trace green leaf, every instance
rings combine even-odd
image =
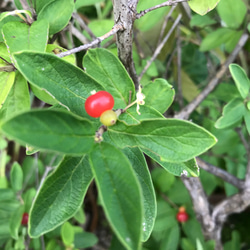
[[[250,110],[247,110],[244,116],[244,120],[246,125],[247,130],[250,136]]]
[[[36,190],[35,188],[31,188],[29,189],[24,193],[23,198],[25,206],[25,210],[23,211],[29,211],[33,202],[34,199],[36,195]]]
[[[73,112],[80,115],[87,115],[84,108],[84,104],[86,99],[94,88],[96,91],[103,90],[103,87],[96,82],[93,78],[86,74],[80,69],[58,57],[52,54],[44,53],[23,52],[14,55],[14,59],[16,60],[16,65],[21,72],[29,82],[37,87],[46,91],[63,105],[67,107]]]
[[[53,54],[59,54],[59,53],[67,51],[68,50],[64,48],[60,46],[59,46],[56,44],[47,44],[46,51],[47,52]],[[70,55],[63,57],[62,59],[74,65],[75,65],[76,61],[75,55],[74,54],[70,54]]]
[[[12,237],[13,238],[16,240],[18,239],[18,231],[21,224],[22,218],[22,216],[24,212],[24,205],[20,205],[12,215],[9,222],[9,230]]]
[[[111,19],[96,19],[98,20],[93,20],[90,22],[88,24],[89,29],[91,30],[96,37],[99,37],[107,33],[111,30],[114,25],[114,21]],[[100,45],[101,47],[107,42],[113,39],[111,38],[113,37],[108,37],[108,38],[101,42]],[[89,34],[85,31],[83,33],[89,40],[93,40],[92,39]],[[106,49],[104,50],[108,52]]]
[[[190,22],[190,26],[193,27],[195,26],[196,27],[204,28],[206,26],[211,25],[216,23],[216,21],[212,19],[207,15],[203,16],[201,16],[197,14],[194,15],[193,14]]]
[[[162,193],[164,193],[168,191],[175,181],[175,176],[172,174],[168,172],[161,168],[157,167],[158,168],[154,168],[151,172],[152,178],[154,185],[154,187]]]
[[[44,89],[41,89],[35,85],[32,85],[31,83],[30,87],[35,96],[44,102],[50,104],[50,105],[54,105],[58,104],[58,101]],[[67,51],[67,50],[55,44],[48,44],[46,48],[46,52],[50,53],[55,55],[56,54]],[[74,65],[75,65],[75,58],[74,54],[72,54],[70,55],[62,58],[62,59]]]
[[[17,71],[14,83],[2,107],[2,109],[0,109],[0,120],[2,119],[3,120],[7,118],[11,117],[19,113],[30,109],[30,99],[29,88],[27,82],[21,74]]]
[[[175,91],[172,85],[171,85],[164,79],[159,78],[148,84],[144,87],[143,86],[142,92],[145,96],[145,104],[148,106],[152,107],[157,110],[161,113],[163,114],[169,107],[172,103],[174,99]]]
[[[1,188],[0,189],[0,200],[1,202],[5,200],[11,200],[15,199],[15,194],[12,189],[8,188],[5,189]]]
[[[0,72],[0,108],[1,110],[2,106],[6,99],[13,85],[15,77],[15,72]]]
[[[125,155],[126,155],[130,162],[133,168],[141,186],[143,203],[144,210],[143,221],[142,226],[143,224],[143,236],[142,240],[145,241],[148,239],[153,229],[154,224],[156,215],[156,199],[153,185],[146,161],[140,149],[136,148],[126,148],[122,150]]]
[[[137,146],[150,151],[157,157],[163,161],[174,162],[186,161],[206,151],[216,143],[216,138],[206,130],[190,122],[176,119],[157,119],[153,120],[148,120],[142,121],[140,125],[134,126],[127,126],[122,123],[118,123],[114,126],[109,128],[108,132],[112,140],[120,147],[126,147],[128,146],[133,147]]]
[[[66,222],[62,225],[61,230],[61,235],[63,242],[65,246],[71,246],[74,241],[74,233],[75,235],[73,227],[69,222]]]
[[[74,216],[74,219],[80,224],[84,224],[86,221],[86,219],[84,211],[82,207],[80,207]]]
[[[68,23],[70,19],[74,9],[74,1],[72,0],[55,0],[44,6],[39,13],[37,19],[39,20],[44,19],[48,21],[49,23],[49,34],[51,35],[56,33],[62,30]]]
[[[144,105],[140,105],[140,110],[141,115],[138,114],[136,109],[136,105],[134,105],[125,112],[119,116],[118,120],[123,122],[127,125],[137,125],[141,123],[141,121],[146,120],[152,119],[163,118],[163,117],[158,111],[153,108],[149,106]]]
[[[6,12],[5,12],[1,14],[0,17],[1,18],[3,16],[5,16],[0,22],[0,29],[1,31],[4,24],[9,22],[13,22],[18,21],[16,22],[20,21],[20,18],[16,16],[6,16],[5,15]],[[3,42],[4,40],[2,32],[0,34],[0,42]]]
[[[155,161],[166,170],[170,173],[177,176],[181,176],[184,175],[190,177],[198,177],[199,175],[199,168],[194,158],[185,162],[178,162],[172,163],[174,162],[168,162],[160,160],[159,157],[158,157],[149,150],[143,149],[144,153],[145,153],[151,158]]]
[[[135,24],[136,28],[142,32],[143,32],[147,31],[151,29],[153,32],[153,28],[157,26],[167,13],[168,12],[170,8],[168,7],[166,8],[159,8],[152,12],[146,13],[148,14],[144,16],[138,20],[135,21]],[[139,1],[137,5],[137,11],[138,13],[155,5],[163,3],[162,2],[162,0],[155,0],[153,1]],[[152,40],[152,35],[151,38]]]
[[[220,0],[191,0],[193,1],[188,1],[188,3],[191,9],[195,12],[201,15],[204,15],[210,11],[214,9]]]
[[[204,243],[204,237],[201,230],[201,226],[197,220],[190,218],[189,220],[182,224],[182,229],[183,229],[185,233],[195,246],[196,244],[196,239],[198,238],[200,240],[203,245]]]
[[[235,98],[231,100],[223,109],[222,117],[221,117],[216,121],[215,126],[216,128],[221,129],[227,128],[230,127],[240,121],[244,115],[246,111],[246,109],[243,101],[241,100],[243,99]]]
[[[11,55],[16,52],[24,50],[29,50],[41,52],[44,52],[46,47],[48,36],[48,22],[45,20],[40,20],[32,23],[31,27],[25,23],[15,22],[9,22],[4,25],[2,29],[3,34],[4,36],[5,42],[9,49],[9,51]]]
[[[8,62],[11,63],[10,55],[9,54],[6,44],[2,42],[0,42],[0,56]],[[6,66],[6,64],[0,57],[0,62],[5,64]]]
[[[237,39],[240,37],[238,37],[241,32],[242,31],[236,31],[231,29],[225,28],[220,28],[216,30],[206,35],[206,36],[203,40],[200,46],[200,51],[207,51],[218,47],[223,44],[228,44],[229,48],[229,50],[232,46],[231,42],[232,43],[235,43],[235,37],[236,35]],[[236,42],[237,43],[238,39]]]
[[[81,205],[89,185],[93,177],[89,164],[85,157],[65,157],[53,174],[52,174],[46,179],[37,196],[31,209],[29,224],[29,233],[31,237],[38,237],[41,235],[54,229],[74,215]]]
[[[94,5],[94,4],[102,2],[104,0],[76,0],[75,4],[75,8],[77,9],[81,7],[92,5]]]
[[[84,248],[89,248],[97,244],[98,240],[98,239],[95,234],[87,232],[83,232],[79,233],[75,233],[74,246],[75,248],[86,249]],[[54,250],[53,248],[52,250]]]
[[[11,169],[10,173],[10,177],[11,185],[14,191],[16,191],[16,192],[22,189],[23,179],[23,172],[21,166],[16,162],[14,162]]]
[[[229,67],[230,72],[241,95],[244,100],[247,96],[248,96],[250,88],[250,82],[246,74],[246,73],[243,68],[236,64],[230,64]]]
[[[20,114],[4,122],[1,126],[2,131],[9,137],[18,141],[23,145],[30,145],[40,149],[53,151],[66,154],[84,154],[90,150],[94,143],[94,136],[95,132],[91,123],[87,120],[76,116],[66,111],[58,110],[48,110],[44,109],[42,110],[32,110],[32,111]]]
[[[39,14],[40,11],[47,5],[54,1],[55,0],[38,0],[40,1],[35,0],[35,3],[34,1],[33,5],[35,8],[37,14]]]
[[[99,144],[96,144],[94,150],[92,150],[89,156],[92,169],[100,197],[106,216],[110,223],[115,233],[124,246],[128,249],[135,250],[140,248],[140,245],[142,233],[142,220],[143,210],[140,186],[129,161],[125,155],[119,150],[116,147],[106,143]]]
[[[111,93],[115,100],[115,104],[114,108],[122,108],[126,107],[129,102],[130,95],[132,102],[135,98],[135,91],[133,82],[129,76],[126,70],[117,57],[116,57],[110,52],[105,49],[90,49],[86,54],[83,59],[83,65],[86,69],[86,72],[94,78],[98,83],[102,85],[105,90]]]
[[[220,2],[217,7],[217,10],[219,15],[222,20],[228,27],[236,29],[240,27],[245,18],[245,16],[247,12],[247,8],[245,4],[242,0],[234,1],[236,0],[220,0]]]
[[[177,250],[178,248],[180,237],[180,228],[176,223],[167,233],[168,236],[164,238],[161,244],[160,250],[167,250],[165,249]]]

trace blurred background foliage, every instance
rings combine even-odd
[[[145,85],[156,78],[165,78],[176,90],[176,100],[166,115],[171,116],[185,105],[194,99],[215,75],[216,70],[226,59],[236,46],[241,36],[249,26],[249,1],[235,0],[221,0],[217,7],[206,15],[201,16],[191,11],[187,4],[179,4],[175,7],[164,7],[151,12],[135,21],[133,54],[137,73],[140,74],[143,69],[162,39],[169,31],[178,14],[182,14],[181,24],[172,34],[159,55],[143,76],[141,83]],[[74,217],[55,230],[37,239],[30,239],[27,234],[27,227],[21,224],[23,211],[28,213],[43,176],[55,168],[60,160],[60,156],[42,153],[31,156],[25,156],[25,150],[17,144],[12,142],[8,143],[4,138],[0,138],[0,248],[5,250],[14,249],[44,249],[48,250],[71,249],[124,249],[112,234],[99,202],[94,183],[90,188],[82,206]],[[188,250],[197,249],[214,249],[214,242],[205,242],[201,227],[196,219],[189,194],[180,179],[162,169],[154,162],[149,162],[153,181],[157,196],[157,216],[152,235],[143,246],[144,250],[149,249],[169,250],[180,249]],[[238,178],[244,178],[247,163],[246,152],[235,129],[240,128],[244,134],[248,134],[245,125],[241,120],[231,127],[222,129],[215,128],[214,124],[221,115],[224,106],[234,98],[240,96],[228,71],[216,89],[205,99],[192,115],[190,119],[213,133],[218,139],[218,143],[207,153],[201,156],[202,159],[227,171]],[[108,32],[114,24],[111,0],[77,0],[75,4],[75,10],[79,16],[88,26],[95,38]],[[248,231],[250,224],[249,209],[242,213],[230,216],[225,225],[222,234],[224,249],[250,249],[250,239]],[[238,192],[236,188],[211,174],[201,169],[200,178],[212,206],[225,198]],[[70,25],[55,37],[54,43],[68,49],[79,46],[83,43],[72,34]],[[249,40],[244,48],[244,52],[241,52],[235,61],[248,73],[250,45]],[[190,218],[186,223],[178,223],[175,216],[180,206],[185,206]],[[164,2],[161,0],[139,0],[137,12]],[[116,46],[114,37],[110,37],[99,45],[117,54]],[[89,42],[92,38],[89,32],[84,31],[75,17],[69,21]],[[181,72],[178,68],[177,51],[177,43],[178,39],[181,45]],[[2,8],[1,12],[13,10],[15,6],[11,0]],[[85,52],[75,54],[78,66],[82,68],[82,59]],[[0,22],[0,29],[6,21],[16,21],[18,17],[10,16]],[[40,102],[34,96],[31,100],[32,106],[39,106]],[[181,90],[178,85],[178,77],[181,77]],[[170,18],[165,18],[172,11]],[[0,35],[0,42],[4,41]],[[15,0],[17,7],[19,2]]]

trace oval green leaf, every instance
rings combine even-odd
[[[142,225],[143,227],[143,236],[142,240],[145,241],[148,239],[153,229],[154,224],[156,216],[156,200],[155,193],[150,173],[144,156],[139,148],[126,148],[122,150],[129,160],[133,168],[141,186],[143,203],[144,208],[143,221]]]
[[[238,90],[243,99],[244,99],[248,96],[250,88],[250,82],[246,74],[246,73],[243,68],[236,64],[230,64],[229,67],[230,72],[234,80]]]
[[[122,108],[126,107],[129,102],[130,95],[132,102],[135,98],[135,90],[133,82],[129,76],[126,70],[117,57],[110,52],[105,49],[101,49],[97,48],[99,49],[94,49],[88,50],[87,54],[83,57],[83,65],[85,68],[87,73],[90,75],[109,92],[112,94],[115,100],[115,104],[114,108]]]
[[[201,15],[204,15],[215,8],[219,2],[221,0],[191,0],[193,1],[188,1],[188,3],[191,9],[195,12]]]
[[[220,0],[219,5],[218,3],[217,10],[219,15],[223,22],[229,27],[235,29],[239,28],[243,21],[247,12],[247,8],[245,4],[242,0],[234,1],[236,0]]]
[[[44,53],[23,52],[14,55],[14,59],[16,60],[16,66],[30,83],[47,92],[53,97],[73,112],[82,116],[87,115],[85,110],[84,105],[86,98],[90,95],[92,90],[103,90],[103,87],[96,82],[93,78],[86,74],[80,69],[58,57],[52,54]]]
[[[228,128],[232,126],[241,120],[245,113],[246,112],[246,108],[243,101],[241,99],[237,98],[236,98],[232,100],[223,108],[223,112],[222,117],[221,117],[216,121],[215,126],[216,128],[221,129]]]
[[[0,72],[0,109],[5,101],[13,85],[15,77],[15,72]]]
[[[61,235],[63,242],[66,247],[68,246],[69,247],[73,244],[74,240],[75,233],[74,230],[73,226],[67,221],[62,225],[61,230]]]
[[[54,0],[48,4],[43,7],[39,13],[37,19],[39,20],[44,19],[48,21],[49,25],[49,34],[51,35],[56,33],[62,30],[68,23],[70,19],[74,9],[74,1],[72,0]]]
[[[169,162],[178,162],[187,161],[205,152],[216,143],[216,138],[206,130],[199,126],[187,121],[175,119],[157,119],[153,120],[148,120],[142,121],[138,126],[127,126],[122,123],[117,123],[117,125],[109,128],[108,132],[112,140],[120,147],[126,147],[128,146],[133,147],[137,146],[150,151],[162,160]]]
[[[199,168],[196,162],[195,158],[192,159],[185,162],[175,162],[177,163],[162,161],[157,156],[150,151],[149,150],[143,149],[143,152],[146,154],[155,161],[162,167],[170,173],[177,176],[182,176],[182,175],[190,177],[198,177],[199,175]]]
[[[66,111],[58,110],[45,110],[32,110],[32,111],[20,114],[4,122],[1,126],[2,131],[9,137],[19,142],[23,145],[27,144],[40,149],[53,151],[61,153],[74,155],[87,153],[90,150],[94,143],[94,137],[95,131],[91,123],[87,120],[83,118],[80,118]]]
[[[9,49],[9,52],[12,54],[19,51],[28,50],[36,51],[40,52],[44,52],[45,50],[48,38],[48,22],[45,20],[40,20],[32,23],[31,27],[25,23],[15,22],[9,22],[4,25],[2,29],[2,32],[4,36],[5,42]]]
[[[107,143],[102,143],[96,145],[89,155],[91,166],[98,189],[99,196],[106,215],[114,232],[126,249],[135,250],[139,249],[142,235],[142,219],[143,213],[142,196],[139,183],[128,159],[123,153],[114,146]]]
[[[2,107],[0,110],[0,120],[3,120],[13,116],[19,113],[30,109],[30,97],[29,88],[27,82],[23,76],[18,72],[16,72],[16,75],[14,83]]]
[[[22,189],[23,181],[23,172],[21,166],[16,162],[14,162],[11,168],[10,175],[11,187],[12,185],[13,190],[17,192],[18,191]]]
[[[145,104],[148,106],[152,107],[158,111],[163,114],[169,107],[172,103],[174,99],[175,93],[173,86],[168,83],[165,79],[157,79],[152,82],[151,82],[144,87],[143,86],[142,92],[145,96]]]
[[[18,232],[19,230],[20,224],[21,226],[22,216],[24,212],[24,205],[20,205],[15,211],[12,215],[9,222],[9,230],[12,237],[16,240],[19,238]]]
[[[89,164],[85,157],[65,157],[53,174],[48,177],[43,184],[34,202],[30,212],[29,229],[29,235],[32,237],[38,237],[43,234],[52,230],[71,218],[77,211],[81,205],[89,185],[93,177]]]
[[[138,114],[136,105],[135,105],[130,108],[124,113],[120,115],[118,119],[123,122],[127,125],[138,125],[143,120],[148,120],[152,119],[163,118],[163,116],[158,111],[151,107],[146,105],[141,105],[139,110],[141,114],[141,115]]]
[[[200,46],[200,51],[207,51],[218,47],[223,44],[225,44],[229,46],[229,50],[232,46],[231,42],[232,43],[235,42],[235,37],[238,37],[241,32],[242,31],[237,31],[227,28],[220,28],[216,30],[206,35],[206,36],[202,41],[201,45]],[[239,36],[238,40],[240,38]],[[236,42],[237,43],[238,39]]]

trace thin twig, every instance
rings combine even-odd
[[[240,128],[236,128],[236,132],[237,132],[243,145],[244,145],[246,151],[248,163],[247,165],[245,179],[245,187],[246,189],[250,189],[250,138],[248,134],[247,133],[248,140],[246,140],[246,139]]]
[[[173,12],[176,7],[176,5],[175,5],[173,6],[172,6],[166,17],[165,16],[164,21],[162,25],[161,30],[158,41],[157,45],[159,45],[163,38],[164,33],[167,26],[169,20]]]
[[[139,19],[140,18],[149,12],[157,9],[160,8],[168,6],[172,6],[177,4],[178,3],[182,2],[186,2],[189,0],[170,0],[168,1],[163,3],[152,7],[148,9],[144,10],[137,14],[136,15],[136,19]]]
[[[97,38],[90,43],[83,45],[80,46],[67,51],[63,52],[57,55],[61,58],[78,52],[79,52],[83,50],[87,50],[87,49],[99,44],[100,43],[104,40],[111,36],[115,34],[119,31],[124,29],[123,25],[120,23],[116,23],[110,31],[102,36]]]
[[[26,0],[20,0],[20,2],[24,10],[27,10],[31,12],[33,16],[34,12],[34,9],[30,8],[30,7],[27,2]],[[26,15],[26,16],[27,21],[30,25],[33,21],[29,15],[28,14],[24,14]]]
[[[83,32],[81,32],[76,28],[72,25],[71,27],[71,31],[74,36],[78,38],[80,42],[84,44],[88,44],[89,42],[89,40],[81,33]]]
[[[227,59],[225,63],[222,65],[220,69],[215,76],[208,84],[204,90],[191,102],[183,109],[177,114],[176,113],[175,118],[182,119],[188,119],[189,115],[194,111],[207,96],[219,83],[220,80],[223,76],[227,70],[229,65],[233,62],[240,51],[248,39],[249,35],[247,34],[243,34],[234,50]]]
[[[76,19],[80,25],[90,36],[93,40],[97,38],[91,30],[84,21],[79,15],[80,14],[74,13],[73,12],[72,17]]]
[[[183,103],[182,87],[181,70],[181,45],[180,32],[180,28],[178,24],[177,29],[177,88],[178,86],[177,100],[180,106],[180,108],[183,108],[184,102]]]
[[[176,27],[180,21],[182,16],[180,13],[177,18],[169,31],[166,35],[161,43],[159,44],[150,60],[148,60],[146,65],[142,71],[138,78],[139,80],[140,81],[142,77],[145,73],[152,63],[160,53],[162,49],[165,44]]]
[[[232,175],[226,171],[211,164],[206,162],[199,158],[196,158],[197,163],[200,167],[201,168],[206,171],[214,175],[231,184],[241,190],[244,188],[244,181],[239,179],[236,177]]]

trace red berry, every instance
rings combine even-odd
[[[25,226],[29,223],[28,222],[29,217],[28,213],[24,212],[26,213],[23,213],[21,224]]]
[[[187,221],[189,217],[187,213],[186,212],[185,207],[180,207],[178,212],[176,216],[177,221],[180,222],[185,222]]]
[[[113,108],[114,104],[114,99],[112,95],[108,92],[104,91],[100,91],[90,96],[86,99],[85,105],[85,109],[89,116],[96,118],[101,116],[102,113],[107,110],[111,110]]]

